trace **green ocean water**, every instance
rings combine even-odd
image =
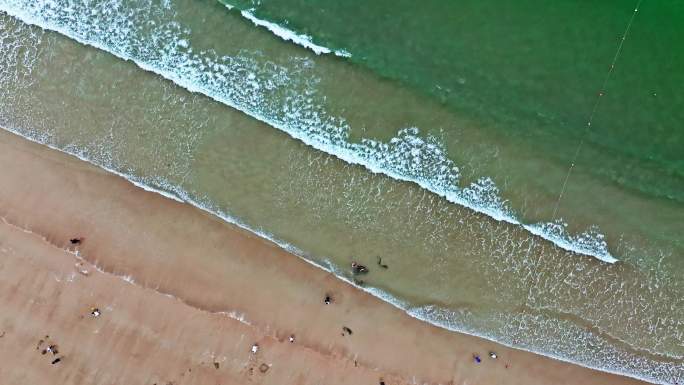
[[[559,213],[575,243],[605,241],[606,249],[621,262],[613,264],[562,248],[524,227],[492,218],[506,212],[528,226],[549,221],[572,156],[633,6],[618,2],[595,5],[580,3],[498,5],[461,2],[461,10],[433,2],[413,11],[407,3],[374,3],[368,8],[329,3],[261,2],[254,12],[259,17],[311,36],[316,44],[350,52],[351,58],[317,54],[284,40],[214,0],[132,1],[44,1],[0,0],[0,126],[116,171],[140,183],[170,193],[267,236],[343,278],[351,279],[348,266],[353,258],[372,267],[363,288],[430,323],[600,369],[614,371],[662,383],[681,382],[684,375],[684,230],[679,143],[682,105],[677,88],[682,75],[676,42],[678,26],[670,21],[682,14],[675,4],[652,10],[661,20],[648,19],[648,1],[640,8],[561,202]],[[378,254],[391,268],[385,272],[374,269]],[[641,35],[639,56],[630,44]],[[593,33],[589,21],[604,21]],[[643,51],[662,55],[651,60]]]
[[[257,16],[312,37],[317,44],[353,53],[349,60],[425,95],[484,132],[488,142],[506,142],[498,147],[500,162],[515,162],[511,170],[481,160],[480,171],[492,177],[499,186],[507,185],[503,193],[523,220],[532,223],[551,219],[566,176],[565,171],[555,170],[575,165],[558,213],[574,231],[581,231],[587,222],[597,224],[615,244],[620,235],[631,232],[614,224],[632,222],[629,226],[641,228],[652,239],[662,239],[682,250],[684,244],[677,218],[663,227],[654,224],[669,215],[660,212],[652,220],[642,217],[635,224],[633,218],[639,204],[625,204],[606,191],[587,188],[583,178],[593,179],[592,185],[614,186],[646,200],[660,201],[663,206],[679,206],[684,200],[684,96],[680,88],[684,81],[684,52],[682,48],[684,8],[680,2],[642,2],[634,15],[636,1],[613,1],[590,4],[576,1],[546,2],[426,1],[418,7],[412,2],[270,1],[225,1]],[[461,135],[437,119],[429,127],[439,126],[450,155],[463,165]],[[368,120],[352,128],[351,136],[389,138],[394,134],[394,125],[368,124]],[[633,20],[590,127],[586,126],[631,17]],[[539,161],[549,164],[542,179],[529,177],[539,173]],[[603,223],[592,214],[600,210],[613,219]],[[388,113],[404,114],[405,104]]]
[[[577,162],[595,176],[648,195],[684,202],[684,131],[681,127],[684,116],[684,94],[680,91],[684,80],[684,51],[681,46],[684,35],[684,3],[677,1],[642,1],[627,37],[591,128],[585,130],[593,105],[637,2],[630,0],[592,2],[572,1],[453,1],[429,0],[417,4],[413,1],[255,0],[221,0],[249,11],[259,17],[313,37],[316,43],[352,52],[351,61],[362,65],[385,77],[405,84],[445,105],[460,115],[476,120],[508,140],[525,142],[551,161],[569,165],[579,141],[585,136],[590,148],[581,153]]]

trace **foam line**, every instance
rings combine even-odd
[[[387,175],[396,179],[413,182],[453,202],[485,214],[495,219],[524,227],[527,231],[550,241],[564,249],[595,257],[609,263],[616,261],[607,251],[603,237],[591,229],[585,233],[577,236],[568,236],[563,223],[521,224],[499,197],[498,191],[491,180],[484,178],[471,185],[461,189],[452,188],[458,180],[458,170],[448,158],[439,144],[433,140],[422,138],[416,128],[403,129],[388,143],[366,140],[352,144],[335,141],[335,136],[325,136],[317,132],[298,128],[294,123],[302,121],[282,119],[260,110],[253,105],[221,92],[218,85],[204,83],[200,73],[189,72],[193,63],[189,63],[187,67],[166,65],[159,60],[137,59],[129,56],[125,48],[108,46],[106,42],[77,29],[71,30],[69,25],[60,25],[58,20],[50,20],[28,10],[10,9],[9,14],[29,24],[56,31],[82,43],[99,48],[125,60],[131,60],[144,69],[160,75],[191,91],[204,94],[220,102],[242,111],[259,120],[281,130],[313,147],[333,155],[347,162],[361,165],[373,172]],[[271,241],[316,266],[328,271],[333,270],[305,258],[303,251],[277,239],[273,235],[254,229],[207,203],[194,200],[187,192],[170,184],[156,183],[160,188],[150,188],[150,181],[121,173],[98,164],[98,166],[127,179],[139,187],[182,202],[186,202]],[[450,324],[445,324],[416,309],[408,309],[406,304],[383,291],[373,288],[361,288],[418,318],[441,327],[470,334],[477,334]],[[570,360],[566,357],[557,357],[545,351],[533,348],[534,352],[598,369],[636,377],[635,372],[624,372],[603,368],[601,363],[589,364]],[[190,49],[187,36],[177,36],[177,46],[183,49]],[[438,169],[444,171],[436,178],[432,175],[425,176],[416,170],[427,170]],[[94,163],[80,154],[57,149],[71,154],[90,163]],[[339,136],[344,138],[344,121],[336,121],[341,127]],[[7,8],[6,1],[0,0],[0,9]],[[496,336],[482,336],[489,339],[501,342]],[[654,382],[656,377],[637,377]],[[300,110],[291,113],[299,120]],[[172,61],[185,56],[174,56],[168,60]],[[9,130],[24,136],[15,130]],[[39,140],[28,138],[43,144]]]
[[[654,377],[638,376],[633,372],[626,372],[597,365],[587,365],[586,363],[572,360],[565,356],[554,354],[538,348],[526,348],[511,344],[495,335],[479,332],[451,322],[445,322],[425,311],[425,307],[416,307],[379,288],[360,286],[345,277],[344,272],[328,260],[318,263],[307,258],[304,252],[291,244],[280,240],[271,234],[254,228],[218,209],[212,208],[210,204],[202,203],[194,199],[186,192],[180,188],[169,184],[164,189],[150,186],[137,176],[125,174],[94,162],[78,153],[61,149],[25,134],[19,130],[6,127],[2,128],[30,141],[77,158],[125,179],[137,187],[175,201],[192,205],[224,221],[235,225],[273,243],[304,261],[322,270],[333,274],[339,279],[397,308],[412,317],[435,326],[455,332],[463,333],[486,339],[513,348],[526,351],[582,366],[615,374],[627,376],[664,385],[672,385],[672,383],[662,381]],[[228,313],[225,314],[242,322],[247,322],[239,315]],[[132,279],[128,279],[128,283],[134,283]]]
[[[312,51],[318,55],[334,53],[336,56],[345,57],[351,57],[350,53],[344,50],[340,50],[334,51],[326,47],[313,43],[312,39],[309,35],[299,34],[275,23],[260,19],[253,14],[253,10],[241,10],[240,15],[252,22],[256,26],[265,28],[285,41],[290,41],[295,44],[302,46]],[[227,3],[222,3],[230,10],[236,7]]]
[[[264,20],[259,19],[250,12],[248,11],[241,11],[241,15],[256,25],[256,26],[263,27],[267,29],[277,36],[286,41],[290,41],[296,44],[304,47],[314,52],[318,55],[323,54],[328,54],[333,52],[332,50],[326,47],[318,45],[312,42],[312,38],[308,35],[298,34],[277,24]],[[350,57],[352,55],[344,51],[334,51],[336,56]]]
[[[159,75],[192,92],[200,93],[249,115],[256,119],[285,132],[306,144],[353,164],[361,165],[372,172],[386,175],[395,179],[414,183],[452,202],[505,222],[520,226],[568,251],[594,257],[606,263],[613,263],[618,260],[610,254],[603,238],[598,232],[588,232],[574,237],[567,233],[564,226],[553,223],[526,225],[517,220],[505,201],[500,200],[499,190],[490,178],[483,178],[464,188],[458,187],[459,170],[448,157],[442,145],[434,137],[422,138],[417,127],[400,130],[397,136],[386,143],[365,139],[358,143],[348,143],[349,124],[342,118],[331,116],[320,106],[310,104],[311,95],[316,95],[316,89],[307,89],[286,99],[281,106],[265,106],[264,99],[269,97],[268,88],[280,88],[293,93],[293,82],[306,80],[289,78],[286,67],[275,74],[267,73],[264,81],[251,72],[247,77],[237,78],[237,72],[246,68],[223,64],[219,59],[193,53],[188,41],[190,32],[184,30],[174,21],[168,23],[168,30],[159,30],[171,44],[151,52],[145,52],[145,42],[125,40],[137,38],[128,14],[113,19],[113,31],[100,37],[99,26],[90,25],[93,21],[77,14],[69,14],[77,10],[65,10],[54,0],[32,6],[24,5],[22,1],[14,0],[15,6],[4,6],[6,12],[26,23],[59,32],[83,44],[93,46],[126,60],[131,60],[141,68]],[[132,46],[144,52],[142,60],[130,55],[136,52]],[[218,75],[212,72],[208,73],[204,62],[212,63],[208,68],[217,68]],[[68,15],[65,22],[61,20],[65,11]],[[247,66],[257,66],[248,61]],[[314,65],[309,61],[304,67]],[[107,21],[112,16],[104,15]]]

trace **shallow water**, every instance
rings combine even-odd
[[[84,18],[76,1],[71,10],[45,3],[38,13],[21,2],[0,1],[0,9],[105,48],[101,51],[3,15],[0,24],[2,48],[0,87],[0,125],[126,174],[135,179],[191,199],[216,212],[228,214],[253,229],[294,245],[309,258],[345,276],[352,257],[372,267],[365,286],[390,294],[412,314],[438,324],[587,365],[670,383],[681,380],[684,369],[684,314],[681,247],[682,207],[679,202],[632,191],[581,168],[573,175],[562,208],[573,232],[598,224],[610,253],[623,262],[612,265],[564,250],[522,228],[453,203],[413,183],[407,183],[367,170],[398,170],[433,189],[455,183],[483,212],[513,214],[528,223],[547,221],[557,192],[547,186],[565,176],[566,165],[534,150],[539,145],[523,136],[501,136],[488,122],[455,113],[449,107],[336,56],[321,56],[283,41],[216,3],[176,1],[133,8],[120,2],[89,3],[95,12]],[[365,162],[366,167],[354,165],[294,140],[291,136],[313,143],[350,161]],[[499,188],[480,189],[468,184],[489,177]],[[111,54],[135,59],[146,71]],[[376,255],[391,267],[387,270],[376,267]],[[254,118],[281,125],[281,131]]]

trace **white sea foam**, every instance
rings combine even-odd
[[[318,45],[312,42],[312,38],[308,35],[298,34],[277,24],[264,20],[259,19],[250,12],[248,11],[241,11],[241,15],[259,27],[264,27],[280,38],[286,41],[290,41],[296,44],[304,47],[314,52],[318,55],[323,54],[328,54],[333,52],[332,50],[326,47]],[[344,51],[335,52],[335,55],[348,57],[351,55]]]
[[[264,27],[275,35],[286,41],[290,41],[296,44],[306,48],[312,51],[318,55],[334,53],[336,56],[345,57],[351,57],[351,54],[345,50],[340,50],[334,51],[324,46],[313,43],[312,39],[309,35],[299,34],[275,23],[257,18],[251,11],[244,10],[240,12],[243,17],[251,21],[255,25],[259,27]],[[225,3],[224,4],[227,8],[232,10],[235,6]]]
[[[500,314],[496,317],[500,326],[498,330],[482,333],[469,326],[477,323],[467,311],[457,312],[431,305],[406,309],[407,313],[413,317],[451,331],[462,332],[479,337],[496,341],[503,345],[537,354],[619,375],[627,375],[641,380],[664,385],[677,385],[684,379],[684,364],[677,362],[662,363],[655,367],[649,360],[629,352],[622,351],[600,337],[570,322],[553,319],[547,319],[542,315],[532,314],[522,315]],[[544,346],[525,344],[524,336],[534,335],[537,341],[546,341]],[[561,327],[567,332],[560,340],[557,331]],[[629,363],[630,372],[625,372],[625,363]],[[643,373],[648,375],[635,375],[635,373]]]
[[[583,233],[573,236],[566,231],[567,224],[561,221],[530,225],[523,225],[525,229],[536,235],[552,242],[559,247],[569,251],[587,255],[591,255],[605,262],[610,263],[618,262],[618,260],[607,251],[607,244],[605,241],[604,236],[597,228],[593,227]]]
[[[234,310],[229,312],[221,311],[223,312],[218,312],[218,314],[224,315],[230,318],[238,321],[246,325],[252,326],[250,325],[252,325],[247,319],[246,315],[243,313]]]
[[[136,284],[132,276],[130,275],[125,275],[120,277],[123,281],[127,282],[127,283],[135,285]]]
[[[161,51],[154,51],[163,57],[149,57],[150,51],[134,45],[141,42],[125,40],[135,38],[134,30],[126,20],[130,15],[118,14],[116,20],[124,22],[119,30],[111,29],[114,37],[102,38],[96,33],[103,22],[79,18],[79,10],[61,6],[55,1],[45,3],[47,8],[41,8],[38,1],[22,9],[23,2],[0,1],[0,8],[30,24],[57,31],[83,43],[95,46],[127,60],[132,60],[142,68],[159,74],[192,91],[200,92],[282,130],[314,147],[334,155],[348,162],[363,165],[371,171],[385,174],[398,179],[414,182],[452,201],[488,215],[498,220],[520,225],[506,203],[500,199],[499,191],[490,179],[484,178],[464,188],[458,188],[459,170],[448,157],[438,139],[428,136],[422,138],[417,128],[401,129],[396,137],[388,142],[365,140],[355,144],[347,142],[348,125],[343,119],[328,116],[324,109],[307,101],[315,95],[315,90],[307,89],[299,95],[288,94],[286,103],[278,110],[263,109],[269,100],[266,91],[279,90],[289,86],[293,80],[292,70],[275,66],[269,78],[230,77],[246,69],[231,67],[234,63],[254,66],[249,60],[237,57],[222,61],[216,58],[198,57],[183,41],[188,42],[189,32],[176,24],[170,23],[162,33],[172,35]],[[168,197],[193,204],[239,226],[254,232],[301,256],[302,252],[289,244],[278,240],[270,234],[249,227],[212,206],[211,202],[194,200],[187,192],[162,180],[145,180],[108,169],[148,190],[163,193]],[[563,224],[524,225],[526,229],[548,239],[564,248],[585,250],[596,243],[600,255],[606,256],[605,241],[592,230],[581,236],[568,235]],[[425,315],[407,308],[405,303],[379,290],[364,287],[363,289],[407,311],[413,316],[444,327],[434,315]],[[580,364],[611,371],[600,362],[580,360]],[[673,378],[644,370],[648,381],[660,381],[659,378]],[[637,376],[635,366],[621,366],[623,375]],[[299,62],[298,70],[305,71],[312,62],[305,60]],[[453,330],[476,334],[473,330],[458,330],[464,326],[452,325]],[[214,69],[214,73],[205,73],[199,65]],[[134,57],[131,52],[143,52],[142,59]],[[502,336],[483,336],[501,341]],[[549,351],[540,348],[539,353],[549,355]],[[255,80],[260,87],[249,85]],[[90,161],[81,154],[83,160]],[[615,371],[621,371],[617,365]]]
[[[148,42],[139,37],[133,21],[139,15],[123,12],[113,15],[110,10],[124,8],[118,0],[112,0],[100,9],[84,5],[91,17],[84,17],[77,7],[65,7],[56,0],[37,2],[27,5],[23,0],[7,0],[1,5],[3,10],[27,23],[54,30],[85,44],[91,45],[133,62],[145,70],[156,73],[191,91],[204,94],[285,132],[307,144],[353,164],[362,165],[372,172],[384,174],[399,180],[413,182],[457,204],[467,207],[496,219],[518,225],[566,250],[595,257],[610,264],[617,260],[610,254],[602,237],[596,237],[597,231],[592,231],[580,236],[573,236],[564,231],[565,227],[552,224],[522,225],[504,200],[499,199],[499,190],[490,179],[485,177],[463,188],[458,187],[459,170],[449,158],[441,143],[434,137],[421,138],[418,128],[403,129],[387,143],[366,139],[358,143],[347,142],[349,126],[344,118],[332,116],[320,105],[312,104],[312,99],[317,96],[314,79],[308,79],[300,73],[314,65],[305,59],[293,68],[278,67],[260,75],[244,76],[245,67],[259,67],[257,63],[243,57],[212,57],[209,53],[195,54],[188,45],[190,32],[173,19],[173,10],[170,11],[165,25],[159,25],[159,41]],[[284,91],[289,95],[274,105],[269,98],[278,91]],[[306,84],[306,89],[296,91],[292,85],[297,82]],[[105,33],[101,28],[102,24],[110,26]],[[295,72],[302,78],[292,78]]]
[[[346,277],[345,272],[331,262],[325,260],[321,263],[317,263],[307,258],[303,251],[288,243],[280,240],[273,235],[254,228],[206,203],[194,199],[185,190],[159,180],[152,183],[158,187],[150,187],[149,181],[145,181],[134,175],[127,175],[95,163],[79,154],[65,151],[9,127],[2,127],[7,130],[34,142],[45,145],[50,148],[76,157],[126,179],[136,186],[146,191],[157,193],[169,199],[190,204],[211,214],[251,232],[272,242],[316,267],[334,274],[340,279],[392,305],[417,319],[451,331],[465,333],[498,342],[504,345],[551,357],[556,359],[621,375],[625,375],[659,384],[668,385],[676,384],[680,380],[665,381],[660,379],[679,379],[684,366],[675,363],[661,366],[655,374],[648,363],[641,358],[628,356],[599,340],[591,340],[592,346],[599,346],[606,349],[600,358],[588,356],[583,360],[577,360],[575,348],[578,340],[595,338],[587,334],[581,338],[570,341],[558,341],[555,337],[546,340],[554,342],[548,346],[521,346],[521,340],[514,342],[515,330],[502,330],[498,333],[494,332],[484,333],[472,327],[477,322],[469,321],[470,314],[466,311],[455,312],[432,305],[416,307],[378,288],[358,285]],[[245,314],[232,311],[217,312],[251,326]],[[633,370],[625,371],[624,362],[629,362],[631,368],[639,367],[647,376],[638,376]],[[521,323],[516,319],[509,319],[501,323],[513,327]],[[123,280],[132,284],[137,284],[128,276],[118,276]],[[160,292],[165,295],[178,300],[175,296]],[[557,329],[559,325],[553,324],[549,328]],[[105,273],[101,268],[95,265],[98,271]],[[558,345],[562,342],[572,345]],[[568,354],[558,354],[562,350]],[[569,329],[575,325],[566,325]],[[80,258],[78,253],[73,254]]]

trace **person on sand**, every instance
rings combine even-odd
[[[330,295],[326,295],[324,299],[324,304],[327,305],[331,304],[332,302],[332,297]]]

